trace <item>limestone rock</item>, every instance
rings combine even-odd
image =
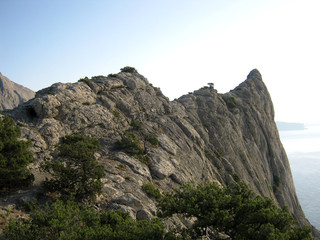
[[[0,110],[11,109],[12,109],[25,102],[29,100],[35,96],[35,93],[31,90],[27,88],[15,83],[11,81],[0,73]]]
[[[106,176],[103,180],[103,197],[110,208],[119,208],[129,212],[134,217],[140,219],[150,218],[157,211],[154,199],[148,197],[142,190],[142,185],[151,182],[162,191],[168,191],[183,183],[189,182],[200,183],[214,181],[222,185],[230,183],[235,173],[258,194],[274,199],[279,206],[287,205],[289,210],[300,223],[308,224],[296,195],[289,164],[286,154],[282,146],[274,119],[274,111],[271,98],[258,70],[252,70],[244,82],[228,93],[220,94],[212,87],[205,87],[171,102],[163,95],[159,89],[154,87],[139,73],[121,73],[107,77],[100,76],[89,79],[85,82],[70,83],[66,84],[58,83],[38,92],[34,99],[12,110],[3,112],[22,124],[22,138],[31,140],[33,144],[32,150],[35,155],[36,162],[53,159],[56,145],[67,134],[83,134],[99,139],[101,147],[96,156],[99,162],[105,166]],[[116,143],[127,132],[134,133],[137,137],[141,148],[148,162],[141,162],[137,156],[130,156],[124,149],[116,149]],[[151,135],[157,138],[157,144],[151,144],[147,138]],[[276,183],[280,177],[281,182],[274,191]]]

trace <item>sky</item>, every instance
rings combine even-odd
[[[319,101],[320,81],[320,32],[319,28],[320,18],[320,0],[126,0],[0,0],[1,17],[0,26],[0,72],[11,80],[36,91],[49,86],[56,82],[74,82],[86,76],[106,75],[119,72],[123,66],[133,66],[155,86],[161,88],[162,92],[172,100],[207,85],[212,81],[219,93],[227,92],[241,83],[252,69],[257,68],[260,72],[272,98],[275,109],[275,120],[279,121],[312,123],[320,121]]]

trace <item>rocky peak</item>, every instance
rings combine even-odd
[[[169,190],[183,183],[192,181],[196,183],[214,181],[224,184],[231,182],[235,174],[249,184],[256,193],[274,199],[279,206],[287,205],[290,211],[300,223],[308,223],[303,213],[296,195],[288,160],[281,143],[274,120],[274,112],[271,98],[258,70],[252,70],[245,81],[229,93],[219,94],[212,86],[205,87],[171,102],[162,93],[159,88],[155,88],[138,72],[123,72],[106,77],[102,76],[87,78],[71,84],[57,83],[38,92],[35,98],[13,110],[4,112],[22,124],[23,138],[31,140],[33,144],[32,150],[37,162],[31,167],[36,177],[35,186],[43,179],[38,168],[41,161],[51,161],[57,144],[63,136],[70,134],[84,134],[98,139],[102,147],[96,155],[98,161],[105,165],[106,177],[104,181],[103,193],[100,197],[100,204],[112,209],[119,208],[129,212],[131,216],[138,219],[151,217],[156,211],[156,203],[143,192],[142,185],[151,181],[161,190]],[[127,131],[136,135],[142,148],[150,161],[146,163],[128,154],[124,151],[115,148],[115,142],[123,137]],[[157,139],[157,145],[149,143],[150,136]]]
[[[247,77],[247,79],[254,79],[262,81],[262,78],[261,73],[257,70],[259,69],[255,69],[251,70]]]
[[[16,107],[20,104],[27,101],[32,98],[34,97],[35,93],[31,90],[22,86],[11,81],[0,73],[0,110],[9,109],[11,109]]]

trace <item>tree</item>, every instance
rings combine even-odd
[[[214,88],[214,83],[210,83],[212,82],[208,83],[208,85],[210,88]]]
[[[11,189],[30,185],[34,181],[34,176],[26,166],[34,161],[32,153],[28,149],[30,142],[23,141],[18,139],[21,135],[20,127],[16,125],[13,119],[7,116],[2,116],[0,119],[0,190]]]
[[[101,193],[102,186],[101,179],[105,175],[103,166],[98,164],[94,157],[94,153],[99,149],[99,142],[96,140],[86,136],[80,135],[68,135],[63,139],[61,144],[58,147],[58,158],[53,161],[47,162],[43,164],[42,168],[51,174],[52,178],[44,181],[43,185],[47,191],[54,193],[58,193],[62,199],[66,200],[69,199],[73,199],[77,201],[91,201],[95,199],[97,193]]]
[[[233,239],[243,240],[284,239],[296,240],[297,239],[303,240],[312,239],[310,235],[311,229],[307,227],[301,227],[297,226],[292,216],[284,209],[278,209],[271,199],[254,196],[252,191],[242,181],[237,181],[232,185],[221,187],[215,183],[211,183],[195,186],[191,184],[187,184],[171,192],[165,194],[159,201],[159,216],[164,217],[169,217],[175,214],[179,214],[189,218],[195,219],[191,229],[186,233],[193,239],[206,235],[209,228],[215,234],[214,239],[220,239],[219,234],[223,233]]]
[[[133,73],[137,73],[137,70],[133,67],[127,66],[120,69],[121,72]]]
[[[170,240],[178,239],[171,233],[166,233],[163,225],[159,219],[136,221],[130,218],[129,214],[121,211],[96,212],[93,207],[81,205],[72,201],[64,202],[59,200],[51,205],[46,205],[44,209],[38,209],[30,213],[30,219],[20,219],[15,221],[11,221],[6,227],[3,232],[3,239],[28,240],[80,240],[84,239],[89,240],[103,239],[114,240],[139,240],[143,239],[154,240],[159,240],[163,239]]]

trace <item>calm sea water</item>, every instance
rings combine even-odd
[[[306,126],[307,129],[294,131],[280,131],[281,140],[288,156],[298,197],[303,210],[309,221],[318,229],[320,229],[320,126]]]

